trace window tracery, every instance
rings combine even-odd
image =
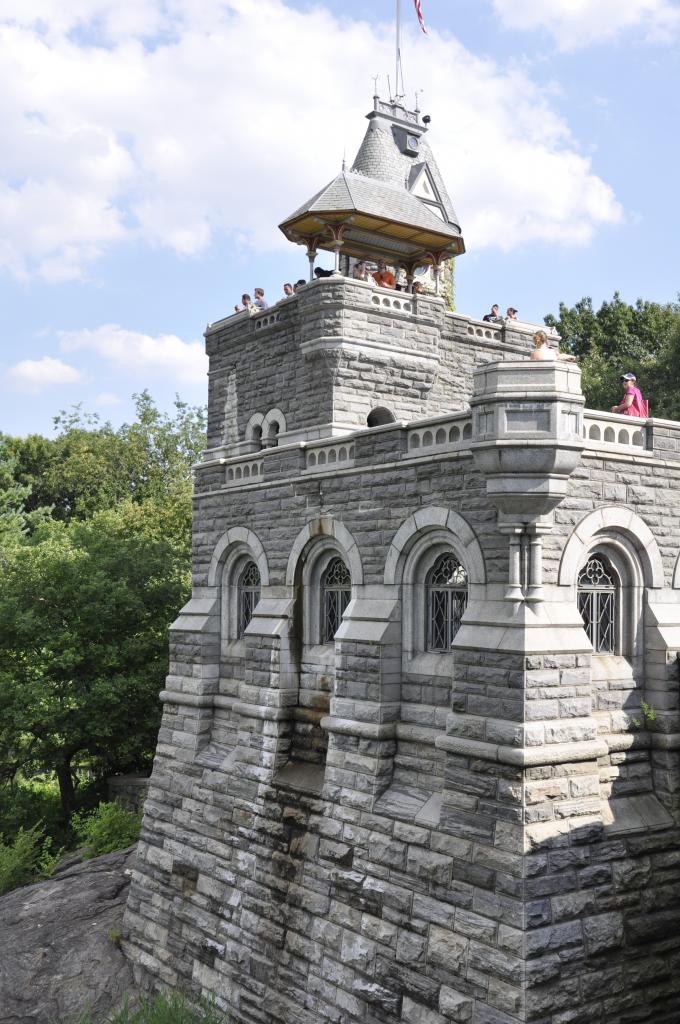
[[[237,587],[238,620],[237,629],[237,639],[241,638],[252,618],[255,607],[259,601],[261,583],[259,570],[253,561],[248,561],[239,575]]]
[[[584,628],[596,654],[616,654],[618,647],[617,624],[619,616],[619,585],[613,570],[606,559],[598,553],[590,556],[578,577],[578,609],[583,619]]]
[[[349,571],[341,558],[336,556],[331,559],[322,577],[321,586],[321,642],[325,644],[332,643],[335,635],[341,623],[343,614],[349,603],[351,595],[351,577]]]
[[[454,637],[460,627],[462,616],[467,605],[468,591],[468,578],[465,569],[452,552],[446,552],[439,556],[427,574],[425,583],[426,597],[426,627],[425,631],[426,643],[426,651],[447,652],[451,650]]]

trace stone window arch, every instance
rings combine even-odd
[[[286,418],[283,412],[279,408],[274,408],[265,415],[262,421],[261,439],[263,448],[278,446],[280,435],[286,432]]]
[[[372,408],[367,417],[367,426],[371,428],[396,422],[395,414],[389,408],[382,406]]]
[[[645,575],[637,547],[633,539],[616,530],[602,530],[593,536],[582,552],[575,578],[576,603],[595,656],[626,659],[640,679],[643,671],[644,608]]]
[[[233,527],[224,533],[215,546],[208,569],[207,584],[215,597],[219,599],[220,617],[220,648],[222,656],[242,653],[243,634],[246,627],[245,617],[250,621],[263,587],[269,586],[269,571],[267,558],[262,543],[254,532],[244,527]]]
[[[408,673],[450,677],[455,636],[468,601],[473,599],[476,587],[479,597],[486,580],[484,557],[473,530],[462,516],[446,507],[427,507],[408,517],[395,534],[386,559],[384,583],[400,585],[402,604],[402,648],[403,670]],[[450,589],[445,586],[446,578],[451,580]],[[440,631],[433,629],[438,624]]]
[[[262,446],[264,416],[260,413],[255,413],[250,418],[246,426],[244,433],[244,440],[250,444],[253,450],[260,450]]]
[[[462,616],[467,605],[468,593],[468,578],[466,570],[452,551],[447,551],[438,555],[425,577],[425,616],[424,645],[426,651],[445,653],[451,652],[454,638],[460,627]]]
[[[234,644],[242,642],[246,628],[251,620],[261,592],[261,576],[260,571],[251,551],[245,544],[236,544],[230,548],[224,559],[220,579],[221,633],[221,650],[223,655],[230,653]]]
[[[352,578],[346,554],[332,538],[323,538],[312,545],[304,564],[302,572],[302,635],[304,645],[309,648],[321,646],[332,648],[333,640],[351,598]]]

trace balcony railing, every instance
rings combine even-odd
[[[646,419],[641,419],[592,410],[585,410],[583,431],[587,449],[607,450],[609,448],[630,448],[639,450],[646,447]]]

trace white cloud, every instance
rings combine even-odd
[[[543,28],[552,34],[559,48],[567,50],[609,40],[625,31],[634,29],[650,42],[668,42],[677,36],[680,26],[680,6],[668,0],[543,0],[539,3],[534,0],[494,0],[494,9],[507,27],[525,30]]]
[[[63,352],[86,351],[93,352],[127,374],[150,373],[172,378],[183,384],[204,383],[207,370],[207,360],[201,342],[185,342],[175,335],[162,335],[155,337],[111,324],[92,329],[57,332]]]
[[[344,148],[350,159],[362,138],[374,67],[392,67],[392,28],[336,18],[319,6],[300,13],[279,0],[117,0],[72,0],[59,6],[48,0],[5,0],[0,25],[0,130],[3,140],[0,170],[0,266],[20,278],[36,274],[52,281],[79,277],[108,247],[133,237],[192,257],[225,233],[234,248],[287,246],[275,225],[339,171]],[[433,121],[432,142],[460,216],[468,246],[512,247],[541,238],[564,244],[585,243],[600,225],[619,222],[623,214],[610,188],[599,178],[544,95],[526,74],[474,56],[454,39],[431,33],[427,40],[413,30],[409,50],[409,78],[422,86]]]
[[[60,385],[78,383],[84,380],[84,375],[76,368],[52,357],[45,356],[38,360],[25,360],[8,369],[5,375],[7,380],[20,391],[29,394],[38,394],[51,387]]]
[[[94,401],[97,406],[115,406],[121,404],[123,401],[119,395],[111,392],[102,392],[95,396]]]

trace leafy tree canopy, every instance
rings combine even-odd
[[[544,318],[547,325],[555,328],[561,336],[563,349],[577,355],[583,374],[583,389],[588,407],[607,410],[621,398],[619,377],[623,372],[635,372],[644,395],[650,402],[652,416],[680,419],[680,394],[677,384],[680,367],[680,303],[674,302],[661,304],[640,299],[633,305],[626,304],[616,292],[610,302],[604,302],[597,312],[593,309],[592,299],[585,297],[570,308],[560,303],[559,316],[549,314]]]
[[[117,430],[76,408],[55,418],[56,438],[0,436],[0,781],[37,772],[53,773],[58,778],[64,821],[74,809],[76,770],[84,764],[98,775],[141,768],[151,760],[160,717],[158,698],[168,666],[167,630],[190,591],[191,469],[205,443],[205,412],[176,400],[174,417],[159,412],[147,392],[135,396],[137,419]]]
[[[187,595],[190,583],[187,519],[182,530],[176,506],[152,499],[140,505],[129,499],[114,508],[96,512],[87,520],[65,524],[51,520],[40,525],[28,542],[2,549],[0,558],[0,770],[7,779],[18,771],[53,771],[58,779],[65,818],[74,807],[74,770],[83,763],[104,773],[138,766],[153,749],[159,721],[158,697],[167,669],[167,629]]]
[[[56,438],[50,439],[33,434],[25,438],[0,436],[0,459],[14,462],[14,484],[30,488],[30,494],[23,500],[26,512],[45,507],[51,508],[53,518],[67,521],[73,518],[83,519],[98,510],[111,507],[128,497],[138,503],[190,481],[190,468],[205,445],[205,410],[190,406],[176,399],[174,416],[159,412],[148,392],[135,395],[136,420],[115,430],[109,423],[101,423],[98,416],[84,413],[80,405],[55,417]]]

